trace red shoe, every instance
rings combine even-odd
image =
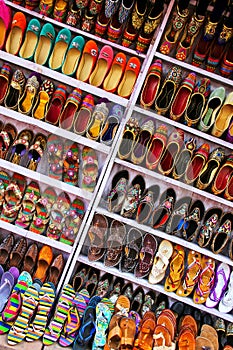
[[[154,135],[151,140],[146,156],[146,167],[151,170],[155,170],[160,160],[166,146],[167,140],[167,128],[165,125],[161,125],[156,131]]]
[[[146,78],[140,98],[140,104],[144,109],[149,108],[154,104],[160,85],[161,81],[162,69],[162,61],[158,58],[150,67]]]
[[[233,174],[233,154],[230,154],[228,158],[227,158],[225,162],[220,168],[216,176],[211,188],[211,191],[216,195],[222,194],[227,188],[231,177]]]
[[[59,126],[64,129],[66,130],[70,130],[72,128],[75,116],[81,102],[82,95],[82,91],[78,88],[75,88],[69,95],[66,102],[63,110],[59,118]]]
[[[204,144],[200,146],[196,152],[191,160],[190,160],[188,165],[186,169],[185,176],[185,180],[187,184],[192,184],[198,177],[205,164],[207,161],[209,154],[210,150],[210,146],[206,143],[204,143]]]
[[[79,81],[80,80],[84,82],[87,82],[96,63],[98,54],[98,47],[95,41],[91,40],[89,40],[85,45],[82,54],[81,60],[78,66],[76,77]]]
[[[94,106],[94,99],[92,95],[88,94],[89,95],[86,95],[82,102],[81,108],[80,109],[77,114],[74,123],[74,132],[78,134],[79,135],[83,135],[87,130],[89,126],[91,119],[92,113]]]
[[[53,95],[51,101],[47,114],[45,118],[45,121],[52,124],[56,125],[58,123],[60,114],[61,114],[62,109],[64,106],[66,99],[67,95],[66,86],[62,85],[58,85],[58,86]]]
[[[3,102],[7,92],[11,76],[12,72],[11,67],[7,64],[3,64],[3,65],[0,72],[0,105]]]

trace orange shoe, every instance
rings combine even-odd
[[[98,52],[98,47],[95,41],[91,40],[90,40],[85,44],[80,62],[76,73],[76,78],[84,82],[87,82],[89,78],[97,60]]]
[[[117,53],[114,59],[110,70],[104,81],[103,86],[104,90],[114,93],[116,90],[119,84],[125,69],[126,65],[126,57],[124,53],[120,52],[118,53]]]
[[[118,95],[125,98],[129,98],[132,92],[137,78],[140,71],[141,64],[139,59],[137,57],[134,57],[130,58],[126,66],[125,72],[117,91]]]
[[[11,27],[9,35],[8,35],[5,47],[6,48],[6,52],[10,53],[14,55],[17,55],[21,46],[23,37],[24,37],[24,33],[26,29],[27,24],[25,15],[21,12],[16,12],[13,18]]]
[[[51,247],[46,245],[42,247],[39,253],[36,272],[33,277],[33,279],[38,279],[42,281],[40,282],[44,282],[47,276],[46,275],[51,264],[53,259],[53,252]]]

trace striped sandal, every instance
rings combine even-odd
[[[90,299],[90,295],[88,291],[86,289],[82,289],[78,292],[76,292],[75,299],[77,300],[76,307],[77,307],[80,319],[81,321],[83,316],[83,315],[86,308],[88,304]]]
[[[30,225],[29,230],[37,234],[43,234],[49,221],[51,209],[56,200],[57,196],[55,190],[51,187],[47,187],[41,196],[41,198],[37,201],[34,214],[33,219]]]
[[[14,324],[11,328],[9,333],[8,334],[8,344],[11,345],[15,345],[21,342],[25,337],[27,333],[27,330],[29,322],[35,311],[38,304],[39,298],[39,294],[36,288],[32,285],[27,290],[23,296],[23,301],[21,309],[21,311]]]
[[[54,285],[50,282],[46,282],[48,283],[44,283],[40,290],[39,295],[39,301],[38,305],[37,312],[33,321],[29,326],[27,332],[26,337],[26,341],[31,342],[37,340],[43,336],[50,312],[54,302],[55,298],[55,289]]]
[[[66,320],[68,316],[69,311],[72,306],[72,303],[75,296],[75,292],[72,286],[68,284],[64,286],[60,296],[58,302],[55,312],[54,317],[51,321],[49,325],[46,329],[43,338],[43,344],[46,345],[50,345],[57,341],[59,338],[64,325]]]
[[[10,178],[8,174],[4,171],[0,171],[0,212],[2,208],[5,200],[5,191],[8,186],[10,182]]]
[[[40,189],[38,183],[34,181],[31,181],[29,185],[27,187],[22,201],[22,205],[18,214],[18,216],[15,222],[15,225],[23,228],[24,229],[28,229],[33,218],[34,212],[35,214],[36,204],[37,202],[40,197]]]

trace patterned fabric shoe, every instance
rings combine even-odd
[[[68,1],[66,0],[56,0],[53,13],[53,18],[59,22],[64,22],[64,21],[66,17],[68,5]]]
[[[105,5],[105,15],[107,18],[111,18],[114,15],[118,8],[119,4],[119,0],[106,0]]]
[[[7,92],[9,84],[9,82],[12,72],[11,67],[7,64],[6,63],[2,65],[0,73],[0,87],[1,85],[0,92],[0,105],[3,102]]]
[[[47,113],[48,108],[51,97],[54,91],[54,85],[51,81],[46,79],[42,84],[40,88],[36,102],[32,110],[32,116],[37,119],[43,120]]]
[[[23,92],[24,87],[26,80],[24,75],[22,71],[20,70],[16,70],[13,75],[12,78],[10,85],[9,85],[7,93],[5,97],[4,103],[7,108],[10,108],[15,110],[17,109],[19,100]]]
[[[44,16],[50,17],[53,11],[54,0],[40,0],[39,7],[40,12],[39,13]]]
[[[82,183],[81,187],[86,190],[92,192],[94,191],[96,185],[98,174],[98,159],[95,150],[87,146],[84,146],[82,153],[83,166],[82,169]]]
[[[71,26],[74,27],[78,28],[80,24],[81,16],[81,10],[77,8],[76,4],[74,1],[70,8],[67,15],[66,20],[66,24]]]

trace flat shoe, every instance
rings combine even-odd
[[[65,57],[67,51],[71,40],[71,33],[68,29],[64,28],[65,29],[61,29],[57,35],[53,49],[53,50],[50,56],[48,64],[49,64],[49,68],[55,70],[61,70]]]
[[[32,18],[34,19],[31,19],[27,26],[25,37],[24,41],[21,47],[19,52],[19,56],[25,59],[27,59],[32,60],[37,46],[38,41],[41,28],[41,24],[36,18]]]
[[[42,28],[40,34],[37,46],[35,51],[34,58],[34,62],[41,65],[45,65],[49,57],[54,43],[55,37],[55,30],[52,24],[48,23],[45,23]]]
[[[72,39],[72,40],[68,48],[67,53],[64,59],[64,61],[62,67],[62,73],[67,75],[72,77],[75,73],[77,69],[79,61],[81,57],[82,52],[85,42],[84,38],[81,36],[77,36]]]
[[[98,47],[95,41],[91,40],[89,40],[85,45],[83,49],[82,56],[76,73],[76,77],[77,79],[82,81],[87,82],[91,74],[93,69],[95,66],[97,59],[98,51]]]
[[[123,77],[119,85],[118,84],[117,94],[122,97],[125,98],[129,98],[132,92],[138,76],[140,71],[141,65],[140,60],[136,57],[131,57],[127,63]]]
[[[103,82],[112,64],[113,58],[113,51],[111,47],[107,45],[105,45],[101,49],[94,69],[89,78],[89,83],[92,85],[99,87]]]
[[[10,79],[12,74],[12,70],[10,66],[6,63],[4,63],[1,68],[0,75],[0,82],[1,86],[0,91],[0,104],[2,104],[5,98],[8,88],[10,81]],[[0,20],[1,22],[1,17]]]
[[[25,15],[21,12],[16,12],[13,17],[10,31],[7,38],[5,46],[6,50],[6,52],[13,54],[13,55],[17,55],[21,46],[22,41],[23,39],[27,24]]]
[[[154,103],[158,92],[160,87],[162,70],[162,61],[158,58],[150,67],[147,74],[140,97],[140,105],[144,108],[146,109],[151,107]]]

